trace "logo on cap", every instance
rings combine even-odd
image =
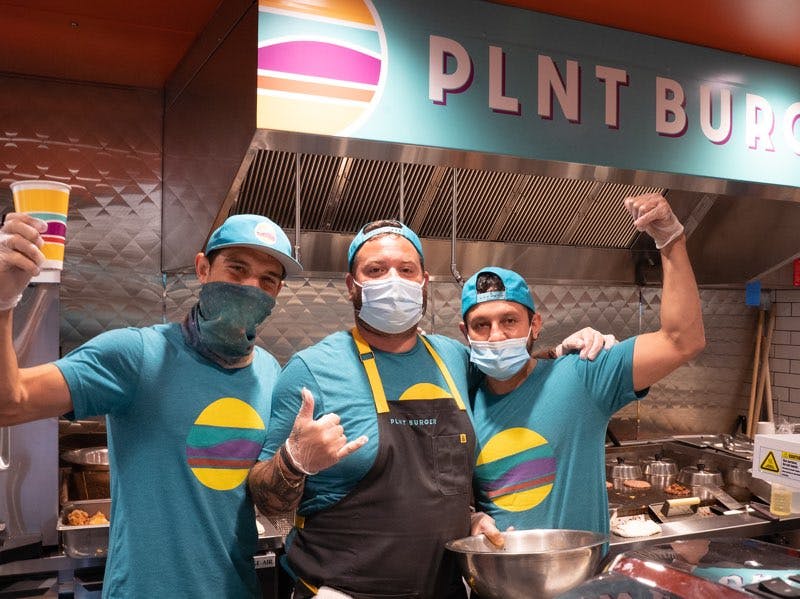
[[[271,223],[265,222],[261,222],[254,228],[254,234],[258,239],[266,244],[271,246],[275,244],[277,239],[274,228]]]

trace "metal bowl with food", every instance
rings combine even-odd
[[[505,543],[502,548],[498,548],[481,535],[467,537],[446,543],[446,548],[456,554],[463,576],[474,591],[484,599],[522,599],[555,597],[579,584],[594,575],[602,556],[604,543],[608,540],[606,535],[589,531],[558,529],[511,530],[502,533]]]

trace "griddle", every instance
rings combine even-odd
[[[663,504],[666,499],[681,499],[685,497],[667,494],[663,489],[652,487],[651,489],[643,490],[628,489],[622,490],[613,489],[608,489],[609,505],[616,508],[618,517],[642,514],[648,514],[650,506],[654,504]],[[718,504],[715,499],[709,499],[700,502],[700,506],[709,506]]]

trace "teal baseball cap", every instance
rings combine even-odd
[[[491,266],[479,270],[467,280],[462,289],[462,300],[461,304],[462,318],[466,316],[469,310],[479,303],[498,300],[511,301],[521,304],[535,313],[535,305],[528,285],[520,275],[512,270]],[[504,290],[490,291],[481,293],[477,292],[477,281],[479,276],[485,273],[494,274],[501,280],[505,288]]]
[[[417,234],[404,224],[397,221],[384,221],[388,224],[364,231],[374,223],[369,223],[363,226],[356,235],[349,246],[348,255],[348,270],[352,270],[353,263],[356,254],[363,244],[372,238],[382,234],[395,234],[403,237],[412,243],[419,255],[422,262],[424,263],[424,257],[421,242]]]
[[[204,251],[206,255],[213,251],[229,247],[248,247],[262,252],[278,260],[284,268],[284,276],[299,274],[303,269],[301,265],[292,255],[292,246],[284,231],[275,223],[265,216],[250,214],[231,215],[210,235]]]

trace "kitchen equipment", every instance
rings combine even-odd
[[[723,484],[723,479],[721,473],[707,468],[704,462],[698,462],[696,466],[689,466],[682,468],[678,476],[678,482],[691,487],[692,489],[692,494],[698,496],[702,500],[707,500],[714,499],[714,494],[710,489],[715,487],[718,488]]]
[[[749,503],[749,508],[754,512],[767,520],[772,521],[779,521],[780,518],[771,513],[768,505],[764,505],[754,501]]]
[[[610,467],[609,476],[611,479],[622,480],[627,480],[638,479],[642,477],[642,469],[638,464],[626,463],[625,458],[620,456]]]
[[[749,468],[743,465],[736,465],[727,472],[726,479],[729,485],[742,488],[747,488],[752,477]]]
[[[61,459],[71,465],[69,495],[71,499],[80,500],[101,499],[110,497],[110,473],[107,447],[89,447],[67,451],[61,454]]]
[[[744,508],[744,504],[733,497],[720,488],[721,487],[706,485],[699,485],[694,488],[698,489],[701,495],[712,497],[728,510],[736,510]]]
[[[652,460],[646,460],[645,463],[644,473],[646,476],[659,475],[677,475],[677,465],[673,459],[664,457],[660,454],[656,454]]]
[[[691,486],[704,485],[721,486],[723,482],[722,474],[718,471],[708,468],[704,462],[698,462],[696,466],[689,466],[682,468],[678,476],[678,482]]]
[[[675,462],[671,459],[662,457],[661,454],[656,454],[653,460],[646,461],[644,469],[644,474],[648,482],[655,488],[662,489],[675,482],[678,470]]]
[[[76,526],[70,525],[68,519],[70,513],[78,509],[82,510],[90,516],[100,511],[110,520],[110,499],[95,500],[75,501],[65,504],[62,509],[57,527],[65,554],[74,558],[99,557],[106,557],[108,550],[109,524],[99,524]]]
[[[50,418],[9,427],[0,427],[0,519],[5,526],[5,533],[0,554],[0,563],[17,550],[38,545],[57,546],[58,536],[55,525],[58,517],[59,493],[58,448],[58,418]],[[53,283],[28,287],[14,312],[13,327],[13,343],[20,367],[29,367],[52,361],[59,357],[59,287]]]
[[[502,534],[506,545],[501,549],[494,546],[482,534],[452,541],[446,544],[447,549],[456,554],[464,577],[475,592],[485,599],[511,599],[548,598],[557,596],[576,586],[594,574],[601,558],[603,545],[608,541],[606,536],[595,532],[575,530],[541,529],[533,530],[506,531]]]
[[[694,520],[702,518],[714,517],[715,515],[708,505],[703,505],[699,497],[685,497],[687,498],[669,499],[661,503],[650,504],[648,508],[651,514],[660,522],[665,523],[690,519]]]

